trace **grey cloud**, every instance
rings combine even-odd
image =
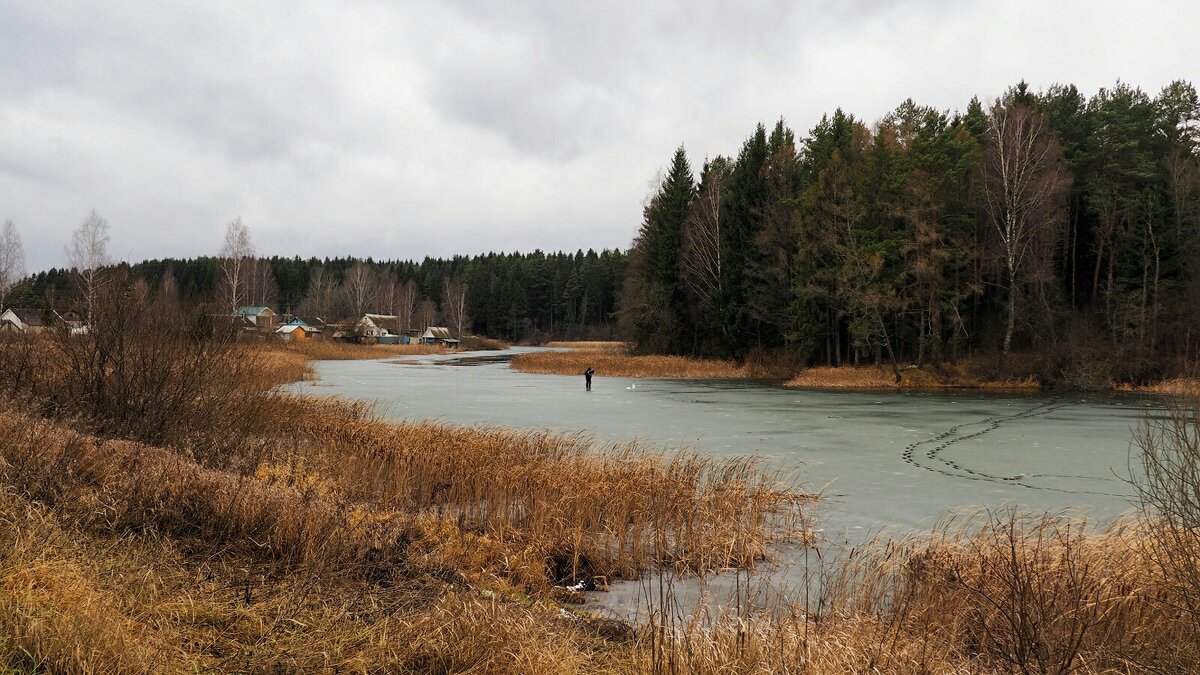
[[[1200,20],[1200,9],[1187,0],[1167,0],[1157,13],[1173,19],[1160,25],[1137,20],[1146,10],[1121,2],[1011,0],[1003,4],[943,0],[695,1],[567,3],[515,2],[238,2],[176,3],[0,0],[0,217],[18,222],[33,269],[61,264],[62,241],[93,206],[112,222],[114,252],[135,257],[208,254],[218,249],[223,223],[241,214],[262,251],[306,255],[424,256],[476,251],[626,245],[636,228],[647,185],[681,142],[698,163],[705,155],[734,154],[755,123],[783,117],[801,133],[838,105],[867,120],[878,119],[905,98],[944,108],[961,107],[973,96],[991,97],[1024,76],[1036,87],[1069,80],[1089,93],[1122,77],[1154,92],[1172,78],[1195,79],[1200,50],[1189,29]]]
[[[497,64],[457,63],[437,70],[436,84],[431,93],[433,104],[446,118],[466,123],[498,134],[523,153],[556,160],[574,159],[590,145],[605,141],[617,112],[609,92],[594,84],[573,79],[556,65],[515,59],[513,63]]]

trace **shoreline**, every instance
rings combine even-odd
[[[1029,392],[1048,391],[1034,375],[1026,373],[995,380],[987,379],[987,364],[979,361],[954,365],[944,364],[939,368],[907,366],[901,369],[902,382],[896,383],[891,369],[886,366],[817,366],[804,369],[788,377],[771,377],[760,375],[752,365],[722,360],[687,357],[632,354],[625,352],[621,343],[611,343],[599,348],[593,343],[554,342],[552,346],[568,350],[516,355],[511,362],[512,369],[525,373],[576,376],[589,367],[595,368],[597,376],[676,379],[742,379],[778,382],[787,388],[822,391],[972,391]],[[1200,378],[1175,376],[1150,384],[1111,383],[1103,388],[1072,389],[1081,392],[1112,392],[1190,395],[1200,391]]]
[[[185,407],[166,436],[150,438],[155,428],[133,425],[110,434],[61,413],[0,400],[0,461],[7,489],[0,491],[0,550],[8,566],[0,584],[0,662],[26,671],[137,672],[229,669],[234,654],[242,670],[425,672],[435,665],[453,671],[635,673],[667,670],[665,663],[696,673],[755,672],[995,672],[1009,663],[1006,644],[1028,636],[1014,631],[1009,614],[979,608],[1017,606],[1021,625],[1057,616],[1036,638],[1050,650],[1065,644],[1087,673],[1114,670],[1135,658],[1174,673],[1195,662],[1193,623],[1161,608],[1184,602],[1192,589],[1152,562],[1192,553],[1154,537],[1153,523],[1089,527],[1068,516],[999,511],[978,522],[869,541],[847,557],[817,555],[810,578],[808,550],[821,545],[816,498],[747,458],[719,460],[692,455],[663,455],[641,444],[598,446],[584,435],[381,419],[368,402],[271,392],[272,382],[303,379],[313,359],[334,351],[372,360],[391,355],[377,348],[303,347],[275,349],[247,345],[214,352],[187,401],[213,402],[214,408]],[[819,583],[817,607],[766,594],[781,569],[770,563],[787,546],[805,551],[803,578]],[[619,579],[634,579],[617,592],[646,589],[646,615],[612,619],[579,600]],[[38,386],[50,394],[68,390],[72,371],[40,369]],[[154,402],[159,382],[138,378],[134,391]],[[157,354],[154,342],[126,340],[132,355]],[[196,438],[213,444],[209,454],[194,454]],[[1013,595],[1013,574],[1023,589],[1051,589]],[[690,590],[714,603],[689,605]],[[734,599],[716,597],[733,582]],[[980,649],[979,635],[999,636]]]

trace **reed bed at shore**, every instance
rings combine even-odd
[[[584,341],[551,341],[544,344],[544,346],[554,348],[594,349],[613,350],[628,350],[629,343],[618,341]]]
[[[327,360],[368,360],[413,355],[442,354],[449,352],[444,346],[416,344],[402,345],[370,345],[328,341],[309,340],[290,342],[273,342],[246,346],[248,351],[254,353],[258,362],[256,371],[269,382],[275,384],[284,384],[313,378],[310,361]]]
[[[538,352],[515,355],[511,363],[512,367],[523,372],[542,374],[581,375],[588,367],[595,368],[597,378],[606,377],[721,378],[743,378],[751,376],[746,368],[729,361],[698,359],[679,356],[642,355],[630,354],[618,347],[602,348],[582,348],[559,352]]]
[[[1186,610],[1187,596],[1166,571],[1150,562],[1161,553],[1144,523],[1126,520],[1098,529],[1064,516],[1031,516],[1005,511],[986,515],[981,523],[946,526],[932,534],[875,542],[850,551],[843,563],[830,573],[821,570],[821,596],[807,608],[776,607],[770,612],[753,615],[739,607],[721,616],[672,614],[669,606],[654,614],[639,653],[641,671],[662,673],[785,672],[826,673],[1024,673],[1189,672],[1200,655],[1196,619]]]
[[[1115,388],[1119,391],[1137,392],[1187,396],[1200,396],[1200,378],[1192,377],[1179,377],[1142,385],[1121,385]]]
[[[387,358],[399,356],[414,355],[439,354],[448,352],[446,347],[440,345],[410,344],[405,345],[361,344],[333,341],[305,340],[271,345],[268,350],[296,353],[310,360],[361,360]]]
[[[973,389],[1026,390],[1041,388],[1039,382],[1032,376],[1002,378],[993,380],[967,369],[945,366],[940,369],[907,367],[901,370],[901,382],[896,382],[892,370],[885,366],[844,366],[840,367],[813,367],[804,369],[786,382],[786,386],[798,388],[823,389],[862,389],[867,390],[890,389],[952,389],[956,388]]]
[[[367,404],[286,396],[274,385],[303,374],[293,350],[242,344],[216,333],[200,341],[165,322],[161,334],[121,334],[132,322],[84,337],[61,334],[6,342],[0,360],[0,664],[19,669],[65,672],[127,672],[306,669],[515,672],[595,669],[596,653],[615,648],[581,620],[564,621],[553,598],[575,598],[564,586],[633,578],[662,569],[689,572],[760,564],[775,541],[806,542],[809,496],[748,461],[716,461],[684,452],[667,454],[635,444],[600,445],[585,436],[460,427],[437,423],[394,424],[377,419]],[[123,296],[104,317],[122,316]],[[54,365],[93,364],[93,370]]]
[[[769,673],[1026,673],[1187,672],[1200,660],[1200,504],[1190,487],[1200,483],[1200,411],[1180,406],[1140,430],[1142,512],[1098,530],[1065,517],[1001,512],[946,525],[931,535],[876,541],[839,554],[812,536],[813,498],[751,461],[718,461],[685,452],[667,454],[635,443],[601,445],[584,436],[379,420],[367,403],[284,395],[274,385],[300,373],[295,352],[266,350],[163,320],[152,333],[128,317],[152,309],[132,294],[117,294],[98,310],[104,331],[5,342],[0,352],[0,666],[21,672],[122,673],[184,672]],[[564,586],[640,577],[649,585],[721,569],[752,577],[780,541],[813,551],[814,596],[805,604],[750,605],[743,594],[719,613],[691,612],[665,598],[639,626],[597,619],[569,607],[580,595]]]
[[[789,387],[807,389],[914,390],[967,389],[1010,391],[1029,391],[1041,389],[1043,385],[1036,376],[1029,374],[1028,359],[1015,354],[1011,361],[1024,363],[1024,368],[1014,368],[1017,374],[999,378],[991,378],[989,358],[918,368],[910,364],[901,368],[901,380],[897,383],[891,368],[882,365],[828,367],[824,366],[805,367],[775,353],[756,354],[744,364],[721,360],[677,356],[643,355],[629,352],[625,343],[579,343],[561,342],[546,346],[571,347],[568,351],[519,354],[512,359],[512,367],[523,372],[538,374],[580,375],[589,367],[595,368],[596,376],[679,378],[752,378],[782,381]],[[1110,390],[1179,395],[1188,395],[1200,390],[1200,379],[1181,377],[1143,385],[1108,385]]]

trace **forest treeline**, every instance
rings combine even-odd
[[[1123,82],[1088,97],[1069,84],[1034,93],[1023,81],[987,106],[975,97],[961,114],[905,102],[873,125],[838,109],[800,138],[782,120],[769,129],[760,124],[735,157],[706,158],[697,174],[681,146],[644,211],[621,297],[621,327],[644,352],[745,358],[757,352],[793,357],[811,364],[890,363],[897,374],[905,364],[935,365],[968,357],[994,359],[991,369],[1000,375],[1011,352],[1030,356],[1029,363],[1045,380],[1081,384],[1107,379],[1139,380],[1158,377],[1196,359],[1200,322],[1200,107],[1193,85],[1175,81],[1154,97]]]
[[[627,262],[627,254],[614,250],[570,252],[499,253],[417,261],[380,261],[352,258],[249,257],[236,285],[238,305],[267,305],[278,311],[337,321],[367,312],[407,315],[409,327],[449,322],[448,294],[466,293],[462,330],[510,340],[553,338],[615,338],[615,307]],[[127,270],[129,279],[147,284],[153,292],[167,291],[190,303],[210,303],[215,312],[225,311],[229,295],[228,257],[218,256],[183,259],[165,259],[113,265],[113,270]],[[11,305],[48,308],[70,306],[80,295],[80,274],[72,269],[53,269],[30,276],[15,292]]]
[[[224,248],[213,257],[114,264],[106,254],[108,223],[94,211],[72,236],[70,269],[56,269],[20,279],[20,241],[11,222],[5,224],[0,254],[0,300],[9,306],[62,307],[93,296],[99,269],[126,268],[131,279],[223,312],[241,305],[269,305],[279,311],[336,321],[369,312],[401,315],[409,327],[443,322],[456,330],[512,340],[624,337],[640,351],[803,365],[889,364],[898,380],[903,367],[990,361],[990,373],[1001,377],[1018,355],[1020,369],[1050,383],[1089,387],[1117,380],[1139,382],[1179,373],[1200,356],[1200,103],[1193,85],[1177,80],[1154,96],[1123,82],[1087,97],[1071,84],[1034,92],[1023,81],[989,104],[973,98],[962,112],[948,112],[906,101],[872,125],[838,109],[800,137],[781,120],[770,129],[759,124],[735,157],[715,156],[695,167],[681,146],[644,210],[643,221],[628,255],[619,251],[477,255],[416,261],[256,257],[240,219],[230,223]]]

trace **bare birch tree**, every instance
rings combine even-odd
[[[161,277],[158,289],[157,296],[160,300],[174,302],[179,299],[178,283],[175,275],[171,267],[167,267]]]
[[[242,272],[245,285],[243,296],[245,304],[256,306],[271,306],[277,303],[278,297],[278,285],[270,261],[262,258],[248,258]]]
[[[1040,113],[1018,102],[997,100],[989,111],[985,152],[981,166],[984,207],[998,235],[1006,277],[1007,303],[1005,332],[995,374],[1000,377],[1010,350],[1015,326],[1016,304],[1026,266],[1036,244],[1048,236],[1053,236],[1063,222],[1063,200],[1070,183],[1070,177],[1062,159],[1062,153],[1053,133]]]
[[[221,261],[220,265],[222,293],[231,314],[236,313],[237,309],[245,303],[247,269],[254,253],[248,229],[239,217],[228,224],[223,245],[220,254]]]
[[[345,275],[342,284],[342,292],[348,307],[355,318],[361,318],[366,312],[374,298],[378,282],[375,272],[366,264],[362,262],[356,262]]]
[[[455,331],[455,338],[461,340],[463,329],[467,321],[466,301],[467,291],[467,285],[460,280],[451,281],[449,277],[444,279],[443,297],[443,311],[451,328]]]
[[[418,303],[419,297],[415,282],[411,279],[404,282],[399,289],[395,309],[399,329],[402,333],[408,330],[413,324],[414,315]]]
[[[422,330],[429,328],[437,321],[438,315],[436,303],[429,299],[423,299],[418,304],[416,308],[415,313],[417,323],[414,325],[421,326]]]
[[[0,232],[0,311],[5,308],[7,295],[12,289],[25,275],[25,257],[21,239],[12,220],[7,220]]]
[[[725,172],[721,166],[714,166],[705,177],[690,213],[684,224],[681,262],[683,282],[700,303],[704,310],[709,310],[721,291],[722,270],[721,249],[721,226],[720,217],[721,199],[725,189]]]
[[[300,310],[302,314],[310,315],[323,321],[330,321],[336,285],[333,276],[322,267],[316,267],[310,275],[308,289],[304,299],[301,303]]]
[[[77,229],[73,232],[71,244],[66,248],[67,259],[77,275],[84,298],[86,321],[91,325],[97,294],[104,279],[103,268],[111,262],[107,250],[109,239],[109,226],[107,220],[102,218],[94,208]]]
[[[380,276],[378,289],[374,297],[373,305],[378,313],[388,315],[393,315],[399,292],[399,285],[394,275],[389,274]]]

